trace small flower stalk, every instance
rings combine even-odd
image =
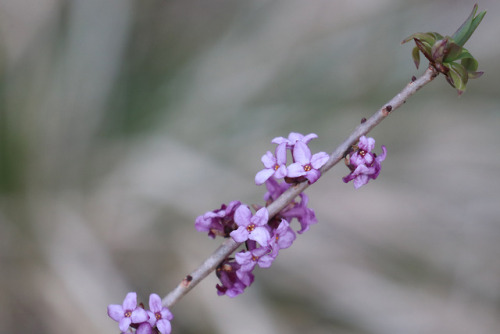
[[[443,36],[436,32],[416,33],[403,40],[402,44],[414,40],[416,44],[412,52],[412,57],[417,68],[419,67],[420,59],[420,51],[429,61],[431,66],[441,73],[445,75],[447,81],[452,87],[456,88],[459,96],[465,91],[468,80],[478,78],[484,73],[477,71],[478,63],[476,59],[463,46],[471,36],[482,20],[486,12],[480,12],[477,16],[478,5],[475,4],[471,13],[464,23],[458,29],[452,36]]]

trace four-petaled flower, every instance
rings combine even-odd
[[[310,150],[306,143],[301,141],[297,141],[294,146],[293,151],[293,157],[295,162],[288,166],[288,177],[297,177],[304,176],[309,182],[311,184],[317,181],[321,175],[320,168],[327,162],[329,158],[328,154],[324,152],[320,152],[312,155]]]
[[[168,308],[163,307],[161,299],[158,294],[151,294],[149,300],[149,304],[150,310],[146,312],[149,314],[149,323],[153,328],[155,325],[161,334],[171,334],[171,326],[170,322],[173,318],[173,315]]]
[[[134,292],[129,292],[126,296],[124,300],[122,305],[108,305],[108,314],[111,318],[119,323],[119,327],[122,332],[124,332],[128,329],[131,324],[139,324],[147,321],[149,317],[146,311],[142,308],[137,306],[137,294]]]
[[[257,185],[261,185],[272,176],[277,179],[287,176],[286,160],[287,154],[287,144],[284,142],[277,146],[274,155],[269,151],[264,155],[262,156],[261,160],[265,167],[265,168],[256,174],[255,178],[255,182]]]
[[[264,207],[258,210],[253,217],[249,208],[245,205],[240,205],[236,211],[234,217],[235,222],[239,226],[238,229],[230,233],[230,236],[237,242],[243,242],[249,239],[256,241],[263,246],[267,246],[271,236],[265,226],[268,222],[269,216],[267,209]]]
[[[242,251],[236,254],[235,257],[236,262],[241,266],[236,273],[238,277],[244,283],[248,285],[247,282],[248,273],[251,273],[257,264],[262,268],[269,268],[274,260],[276,256],[271,253],[271,249],[268,247],[260,247],[249,251]]]
[[[291,246],[293,242],[296,238],[295,232],[291,229],[289,224],[287,220],[282,219],[280,224],[274,231],[274,233],[271,239],[270,245],[272,249],[271,256],[276,257],[280,249],[285,249]]]
[[[386,147],[382,145],[382,149],[383,153],[379,156],[371,152],[374,148],[375,144],[375,140],[372,138],[368,138],[364,136],[359,138],[358,150],[352,154],[346,163],[351,172],[351,173],[342,179],[346,183],[352,180],[355,188],[357,189],[362,186],[368,183],[369,179],[376,179],[380,173],[381,167],[381,162],[385,159],[387,152]]]

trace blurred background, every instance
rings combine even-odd
[[[147,304],[149,293],[167,294],[221,243],[193,229],[195,217],[232,200],[261,204],[265,188],[254,186],[254,174],[262,168],[260,157],[273,147],[270,139],[293,131],[320,135],[310,143],[313,151],[331,152],[364,117],[368,117],[424,69],[416,70],[411,59],[412,46],[399,43],[413,32],[436,31],[451,35],[471,12],[474,1],[320,0],[254,1],[140,0],[0,0],[0,321],[3,333],[119,333],[118,325],[106,315],[107,304],[121,304],[128,291],[138,291],[139,299]],[[457,334],[500,333],[500,155],[496,143],[500,142],[499,58],[500,1],[481,0],[478,8],[489,12],[466,46],[478,60],[484,77],[471,81],[461,97],[439,76],[370,133],[377,141],[375,153],[385,144],[389,152],[378,180],[356,191],[340,179],[349,171],[340,163],[306,192],[320,222],[298,238],[292,248],[282,252],[270,270],[257,270],[255,284],[237,299],[216,296],[216,277],[212,274],[174,307],[173,333],[214,333]]]

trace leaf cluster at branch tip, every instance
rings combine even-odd
[[[402,45],[414,39],[416,45],[412,51],[412,57],[417,69],[420,63],[420,51],[429,61],[431,66],[441,73],[445,75],[448,82],[453,87],[457,89],[459,95],[465,91],[468,79],[474,79],[479,77],[484,73],[477,71],[478,62],[463,46],[470,37],[482,20],[487,11],[480,12],[476,17],[478,6],[479,5],[475,4],[471,13],[464,23],[462,24],[452,36],[443,36],[437,32],[417,33],[413,34],[402,41]]]

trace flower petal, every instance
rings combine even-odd
[[[118,322],[124,317],[124,310],[122,306],[123,305],[118,305],[114,304],[112,305],[108,305],[107,312],[109,317]]]
[[[353,184],[355,188],[356,189],[357,189],[364,185],[368,183],[369,179],[370,178],[366,175],[359,175],[354,179]]]
[[[269,214],[267,208],[265,207],[263,207],[257,211],[255,215],[251,218],[251,222],[255,224],[257,226],[262,226],[268,223],[269,218]]]
[[[126,310],[134,310],[137,306],[137,294],[134,292],[129,292],[126,296],[123,302],[123,309]]]
[[[252,216],[252,214],[250,210],[247,205],[240,205],[236,210],[234,216],[234,220],[238,226],[242,226],[246,227],[250,222],[250,220]]]
[[[287,167],[287,176],[290,177],[297,177],[305,175],[306,173],[302,164],[298,162],[292,164]]]
[[[157,322],[157,325],[156,325],[161,334],[170,334],[171,332],[171,325],[169,321],[165,319],[162,319]]]
[[[131,317],[132,323],[138,324],[146,321],[149,320],[149,316],[146,311],[142,308],[136,308],[132,313]]]
[[[379,162],[383,161],[384,160],[385,160],[387,154],[387,150],[385,146],[383,144],[382,146],[382,152],[384,152],[380,155],[376,157],[376,160]]]
[[[267,151],[266,154],[261,157],[261,160],[265,167],[268,168],[273,168],[276,163],[276,159],[274,155],[269,151]]]
[[[274,174],[274,176],[276,179],[280,179],[286,176],[287,176],[287,169],[285,165],[281,165],[278,169]]]
[[[155,313],[149,310],[147,312],[149,317],[148,322],[153,328],[155,326],[157,321]]]
[[[259,258],[258,263],[259,267],[262,268],[269,268],[272,264],[275,258],[271,254],[267,254]]]
[[[278,165],[282,165],[286,164],[287,156],[287,150],[286,143],[281,143],[276,147],[275,154],[276,158],[276,162]]]
[[[249,239],[257,241],[261,246],[267,246],[269,243],[270,239],[270,235],[268,231],[265,227],[256,227],[249,235]]]
[[[295,162],[299,162],[303,165],[311,163],[310,162],[311,156],[311,152],[309,148],[305,143],[301,141],[297,141],[293,149],[293,157]]]
[[[242,266],[244,266],[251,262],[252,256],[251,252],[249,251],[241,251],[235,254],[235,261]],[[248,271],[246,270],[244,269],[244,271]]]
[[[288,139],[292,145],[294,145],[296,141],[303,141],[301,140],[305,137],[302,134],[294,132],[291,132],[288,137]]]
[[[329,159],[329,155],[325,152],[321,152],[314,154],[311,159],[311,164],[314,169],[318,169],[322,167]]]
[[[129,317],[123,317],[119,322],[119,329],[123,332],[127,331],[132,321]]]
[[[150,294],[149,301],[149,306],[150,310],[154,313],[159,312],[162,310],[162,302],[160,297],[159,296],[159,295],[152,293],[154,294]]]
[[[270,168],[266,169],[264,169],[258,172],[255,177],[255,181],[256,185],[260,185],[266,182],[275,172],[275,170]]]
[[[305,174],[307,175],[305,175],[309,182],[311,184],[315,183],[320,177],[321,176],[321,172],[320,171],[315,169],[312,169]]]
[[[271,142],[275,144],[279,144],[277,145],[284,143],[288,143],[289,141],[289,140],[283,137],[275,137]]]
[[[230,235],[233,239],[234,241],[239,242],[243,242],[249,239],[249,234],[245,226],[240,226],[238,229],[231,232]]]
[[[310,134],[304,136],[304,139],[303,137],[302,141],[307,144],[310,140],[317,138],[318,138],[318,135],[314,133],[310,133]]]
[[[174,317],[172,313],[169,309],[164,307],[161,311],[160,314],[161,312],[162,319],[172,320]]]
[[[153,333],[152,329],[152,325],[151,325],[148,323],[143,323],[137,328],[136,333],[137,334],[151,334]]]
[[[375,141],[373,138],[364,136],[361,136],[359,140],[358,147],[363,150],[367,152],[371,152],[374,149],[375,145]]]

